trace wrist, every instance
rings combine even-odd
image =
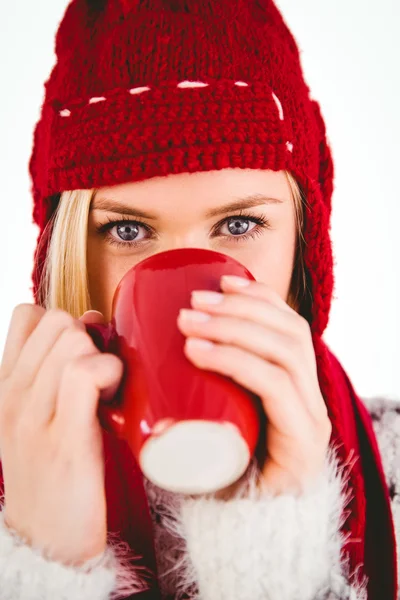
[[[46,540],[22,533],[22,530],[16,526],[4,509],[2,517],[3,524],[11,537],[18,546],[26,545],[37,551],[43,558],[52,561],[68,566],[79,567],[91,562],[96,563],[102,559],[107,549],[107,541],[106,534],[100,539],[89,547],[86,545],[85,549],[77,551],[67,546],[62,547],[52,541]]]
[[[317,460],[314,456],[311,461],[306,461],[301,465],[297,465],[293,468],[282,468],[272,461],[267,461],[263,469],[260,477],[259,486],[260,490],[273,495],[289,494],[298,495],[302,494],[315,485],[324,471],[326,460],[326,451],[321,459]]]

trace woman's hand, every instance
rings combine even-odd
[[[70,564],[80,564],[104,551],[107,539],[106,508],[102,436],[97,414],[98,399],[101,393],[110,394],[118,387],[123,370],[121,361],[115,356],[99,353],[82,323],[65,312],[58,310],[47,311],[40,307],[26,304],[18,306],[13,314],[0,369],[0,447],[5,487],[4,515],[6,524],[28,543],[38,548],[51,559]],[[85,323],[103,322],[102,315],[90,311],[81,318]]]
[[[192,294],[192,305],[195,310],[182,310],[178,319],[178,325],[183,334],[188,336],[185,346],[185,354],[196,366],[217,372],[230,377],[253,393],[260,397],[267,417],[267,455],[260,484],[273,493],[293,492],[299,493],[322,472],[331,433],[331,424],[319,386],[315,356],[310,329],[306,320],[293,310],[272,290],[264,283],[233,277],[222,277],[221,284],[224,293],[197,291]]]

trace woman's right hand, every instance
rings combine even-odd
[[[47,311],[35,305],[23,304],[14,309],[0,369],[0,454],[2,462],[5,488],[4,516],[6,525],[32,546],[39,548],[48,558],[68,564],[79,565],[105,551],[107,540],[107,529],[103,450],[101,428],[96,414],[100,395],[109,396],[115,392],[121,380],[123,369],[122,363],[116,356],[100,353],[87,333],[83,322],[102,322],[102,316],[87,312],[79,321],[60,309]]]

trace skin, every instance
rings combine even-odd
[[[272,493],[301,492],[321,474],[331,433],[331,426],[318,382],[314,350],[308,323],[286,303],[293,266],[296,236],[295,214],[289,186],[284,174],[265,171],[226,170],[218,172],[175,175],[98,190],[93,206],[102,198],[112,200],[117,208],[124,204],[129,208],[151,211],[157,218],[147,222],[154,234],[135,248],[111,245],[107,237],[96,229],[99,223],[122,218],[120,214],[91,210],[88,229],[88,262],[90,290],[96,312],[90,311],[77,320],[62,310],[45,311],[42,307],[26,304],[17,306],[12,317],[0,367],[0,449],[5,489],[3,516],[6,524],[27,542],[52,559],[68,564],[81,564],[103,553],[107,544],[107,523],[101,427],[97,415],[98,401],[114,394],[122,378],[122,361],[114,355],[99,353],[82,323],[103,321],[110,318],[112,297],[119,281],[128,269],[147,256],[169,249],[192,246],[225,252],[242,262],[258,280],[245,286],[236,280],[223,279],[221,295],[192,294],[192,310],[182,311],[176,323],[186,337],[185,353],[196,366],[228,375],[261,398],[267,418],[266,457],[258,482]],[[252,216],[265,215],[270,224],[253,239],[229,240],[232,236],[226,223],[217,234],[215,226],[225,217],[237,215],[237,211],[211,218],[205,213],[249,194],[259,194],[280,200],[252,208]]]

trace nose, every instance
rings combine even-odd
[[[186,236],[167,240],[163,249],[164,250],[187,249],[189,248],[202,249],[211,249],[211,245],[208,239],[201,239],[197,236]]]

